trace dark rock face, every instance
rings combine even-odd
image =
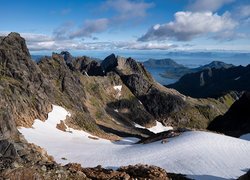
[[[249,133],[250,133],[250,114],[249,116],[250,110],[250,92],[245,92],[240,99],[235,102],[225,114],[216,118],[209,124],[208,129],[214,131],[220,132],[231,136],[238,137],[244,134]]]
[[[111,54],[102,61],[101,66],[105,73],[106,73],[114,69],[118,64],[117,59],[114,54]]]
[[[137,99],[133,99],[129,100],[125,99],[120,99],[120,100],[113,102],[108,103],[107,106],[111,109],[106,109],[106,111],[112,115],[118,122],[119,120],[122,121],[129,126],[134,126],[134,122],[143,126],[154,125],[155,119],[144,107]],[[117,109],[118,112],[116,112],[112,109]]]
[[[16,150],[13,144],[11,143],[7,140],[0,140],[0,158],[8,158],[13,159],[17,158],[18,155]]]
[[[170,116],[170,113],[175,113],[181,110],[186,104],[181,98],[175,95],[169,94],[155,90],[156,91],[152,90],[149,94],[141,96],[139,98],[145,105],[146,108],[154,117],[159,118],[166,118]]]
[[[150,82],[140,74],[130,74],[132,75],[128,75],[122,76],[122,79],[124,83],[125,83],[128,88],[129,86],[129,88],[135,96],[140,97],[138,96],[142,96],[150,92],[153,85],[153,84],[154,83]]]
[[[87,73],[87,75],[92,76],[104,76],[104,73],[102,68],[100,64],[97,62],[87,57],[79,57],[75,59],[73,63],[74,68],[79,71],[83,74]]]
[[[74,59],[71,54],[67,51],[63,51],[62,50],[61,55],[63,55],[63,57],[66,63],[68,64],[72,64],[72,63]]]
[[[179,81],[173,84],[167,86],[165,87],[173,88],[184,94],[188,96],[199,98],[214,97],[218,97],[230,91],[241,91],[250,90],[250,78],[249,80],[250,72],[250,65],[245,67],[241,66],[229,68],[227,69],[223,68],[219,69],[208,69],[195,73],[188,74],[183,76]]]
[[[131,75],[123,76],[122,78],[123,82],[128,86],[133,93],[142,103],[149,113],[155,117],[156,118],[162,118],[167,117],[171,114],[169,113],[175,112],[179,110],[185,106],[185,102],[179,97],[175,95],[166,93],[161,91],[155,87],[153,83],[145,79],[142,75],[138,74],[133,74]]]

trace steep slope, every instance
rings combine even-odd
[[[49,111],[51,110],[51,105],[49,99],[51,96],[51,88],[47,79],[45,79],[43,74],[36,64],[32,60],[23,38],[22,39],[18,33],[12,33],[7,36],[2,38],[0,45],[0,89],[1,89],[0,93],[1,99],[0,108],[1,123],[3,123],[1,126],[1,135],[6,138],[15,131],[14,125],[28,127],[32,125],[35,118],[38,118],[42,120],[45,120]],[[6,130],[9,130],[10,132],[6,134]],[[7,137],[5,136],[9,134]]]
[[[231,91],[241,91],[250,90],[250,78],[249,80],[250,72],[250,65],[244,67],[242,66],[234,67],[227,69],[221,68],[223,69],[209,69],[201,71],[196,73],[188,74],[184,76],[177,82],[172,84],[165,87],[173,88],[186,95],[197,98],[218,97],[222,95]]]
[[[235,102],[225,114],[217,117],[209,124],[208,129],[214,131],[220,132],[230,136],[239,137],[244,134],[250,133],[250,114],[249,116],[250,110],[250,92],[245,92],[240,98],[240,99]]]

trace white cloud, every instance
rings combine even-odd
[[[22,33],[20,34],[24,39],[25,37],[26,41],[31,42],[41,42],[39,41],[48,42],[52,40],[52,38],[50,36],[42,34],[26,33]]]
[[[192,0],[188,7],[189,10],[194,11],[210,11],[214,12],[219,9],[223,6],[227,4],[229,4],[235,1],[236,0]]]
[[[85,22],[82,27],[75,31],[69,33],[69,38],[73,38],[84,37],[92,37],[92,34],[95,33],[99,33],[104,31],[107,30],[108,26],[109,26],[110,20],[106,18],[100,18],[102,19],[90,20],[85,21]]]
[[[232,30],[237,26],[237,22],[232,20],[229,13],[225,13],[221,16],[215,13],[209,12],[176,12],[175,15],[175,20],[165,24],[158,24],[150,28],[147,33],[138,39],[140,41],[148,41],[157,40],[159,41],[169,39],[175,39],[179,41],[188,41],[198,36],[211,33],[215,33],[227,30]]]
[[[22,37],[24,37],[26,40],[27,45],[30,51],[41,51],[45,50],[52,51],[56,50],[60,51],[65,50],[112,50],[116,49],[123,50],[121,49],[132,50],[165,50],[178,47],[176,45],[164,43],[152,43],[133,41],[127,41],[105,42],[95,42],[97,41],[90,42],[86,42],[80,41],[77,39],[56,39],[44,34],[24,33],[20,33]],[[2,36],[6,36],[11,32],[0,32],[1,37]]]

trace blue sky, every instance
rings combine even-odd
[[[18,32],[26,39],[29,49],[33,52],[38,52],[62,50],[78,51],[89,50],[156,50],[221,50],[250,51],[250,0],[142,0],[43,0],[39,1],[29,0],[0,0],[1,4],[0,19],[0,35],[5,35],[11,32]]]

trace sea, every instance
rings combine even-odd
[[[250,52],[222,51],[158,51],[142,50],[138,51],[134,50],[114,50],[110,51],[104,50],[106,51],[91,50],[93,51],[75,51],[71,52],[73,56],[83,56],[83,55],[95,58],[102,60],[109,55],[113,53],[116,55],[128,58],[128,56],[140,62],[143,62],[149,59],[161,59],[170,58],[176,62],[190,68],[195,68],[207,64],[211,63],[213,61],[220,61],[238,66],[240,65],[245,66],[250,64]],[[171,84],[179,80],[177,79],[163,78],[160,74],[165,72],[165,67],[147,67],[147,70],[151,73],[155,80],[161,84],[166,85]],[[43,55],[32,54],[32,58],[36,60]],[[50,55],[49,53],[45,55]]]

